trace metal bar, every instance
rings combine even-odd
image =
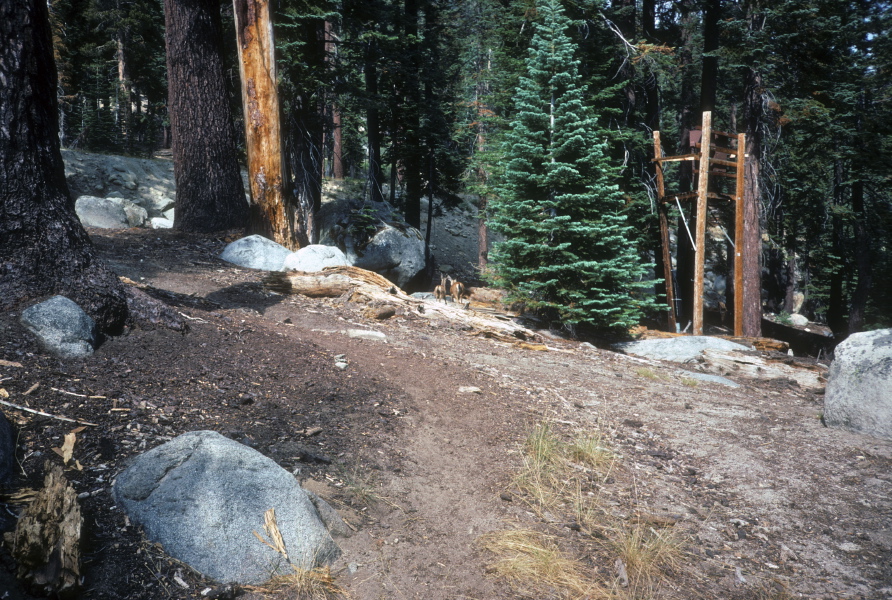
[[[676,195],[676,202],[680,211],[682,220],[684,224],[688,234],[689,238],[691,241],[693,248],[696,254],[697,247],[696,249],[696,244],[689,228],[687,219],[684,217],[684,213],[681,206],[680,201],[679,203],[678,198]]]

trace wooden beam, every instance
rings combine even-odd
[[[695,154],[689,154],[667,157],[657,157],[651,160],[653,162],[660,163],[665,162],[688,161],[694,161],[699,160],[699,154],[693,153]]]
[[[666,288],[666,298],[668,306],[668,322],[672,332],[677,331],[673,283],[667,213],[666,207],[659,201],[656,206],[658,210],[664,272],[664,277]],[[664,191],[664,180],[662,164],[657,160],[655,172],[658,198],[662,198]],[[653,134],[654,140],[654,154],[656,158],[660,158],[662,154],[660,132],[655,130]]]
[[[734,305],[733,309],[734,319],[734,336],[743,336],[743,314],[744,310],[743,277],[744,224],[743,205],[744,200],[745,150],[745,133],[739,133],[738,138],[737,165],[737,172],[735,202],[735,235],[734,242],[735,246],[734,267]]]
[[[698,189],[696,217],[695,264],[693,304],[693,335],[703,335],[703,329],[704,264],[706,252],[705,241],[709,173],[710,152],[708,146],[700,155],[700,172],[698,178]],[[703,112],[702,139],[711,140],[711,111]]]

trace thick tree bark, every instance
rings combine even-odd
[[[9,0],[0,3],[0,100],[0,309],[9,310],[27,300],[55,294],[65,295],[83,308],[105,331],[122,326],[128,313],[125,292],[116,275],[103,265],[76,215],[65,177],[58,136],[57,77],[46,1],[37,0]]]
[[[183,231],[206,232],[245,227],[248,217],[248,207],[240,174],[233,125],[219,44],[221,37],[219,3],[212,0],[164,0],[169,90],[168,107],[170,117],[177,197],[174,227]]]
[[[338,106],[333,102],[329,108],[331,113],[332,141],[331,175],[334,179],[339,180],[344,179],[345,175],[342,144],[342,123],[341,114]],[[331,20],[326,20],[324,24],[324,62],[334,64],[336,52],[335,36],[333,29]]]

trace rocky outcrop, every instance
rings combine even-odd
[[[678,336],[664,339],[651,339],[615,344],[615,348],[625,353],[641,356],[655,360],[664,360],[682,363],[695,361],[702,357],[704,350],[709,349],[714,349],[726,351],[747,351],[748,347],[719,338],[706,336]]]
[[[831,365],[825,396],[824,419],[828,426],[840,427],[887,439],[892,439],[892,328],[854,334],[836,346],[834,360]]]

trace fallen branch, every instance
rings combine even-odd
[[[56,388],[51,387],[52,390],[61,393],[69,395],[83,398],[94,399],[105,399],[108,397],[104,396],[94,395],[90,396],[72,392]]]
[[[53,415],[48,413],[2,400],[0,400],[0,404],[8,406],[15,409],[63,421],[76,423],[89,426],[98,427],[98,424],[93,423],[70,418],[62,416]]]

